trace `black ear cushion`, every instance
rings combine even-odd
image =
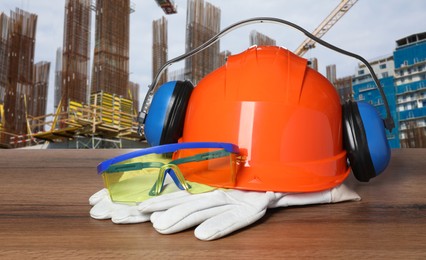
[[[178,81],[173,92],[167,111],[165,122],[160,141],[160,145],[162,144],[177,143],[178,139],[182,136],[185,116],[189,100],[194,87],[190,81]]]
[[[343,105],[343,130],[344,146],[346,150],[352,170],[357,180],[364,182],[368,182],[372,178],[376,176],[374,167],[368,146],[367,139],[363,123],[359,111],[357,103],[349,101]]]

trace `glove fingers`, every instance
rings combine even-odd
[[[107,219],[111,218],[111,213],[112,203],[108,198],[104,198],[93,206],[90,211],[90,216],[95,219]]]
[[[158,212],[153,212],[150,216],[150,221],[153,223],[157,222],[157,221],[161,216],[161,215],[165,213],[167,211],[156,211]]]
[[[211,194],[209,193],[196,194],[194,195],[184,190],[176,192],[159,196],[148,200],[139,204],[138,209],[143,213],[150,213],[158,211],[163,211],[172,208],[172,207],[197,200],[203,200],[203,198],[211,196]]]
[[[217,208],[221,206],[228,205],[232,205],[226,199],[223,192],[217,191],[216,192],[194,195],[190,195],[190,197],[185,197],[181,204],[173,205],[171,204],[169,209],[166,207],[160,209],[160,211],[166,210],[164,214],[162,214],[161,219],[159,223],[163,223],[163,218],[165,223],[169,224],[169,226],[173,226],[182,221],[193,221],[198,222],[195,224],[201,223],[199,218],[204,218],[209,215],[211,211],[207,211],[208,209]],[[165,230],[170,227],[164,227]]]
[[[107,197],[106,197],[96,204],[91,208],[90,213],[91,217],[95,219],[109,219],[111,218],[113,213],[120,210],[128,210],[131,206],[123,204],[114,203],[110,200],[109,196]]]
[[[108,190],[105,187],[94,194],[89,198],[89,203],[92,207],[93,206],[98,203],[104,198],[108,196],[109,196]]]
[[[139,204],[138,207],[139,211],[143,212],[144,213],[149,213],[158,211],[162,211],[171,207],[182,203],[188,200],[188,198],[192,195],[186,191],[177,191],[177,192],[161,195],[154,197]]]
[[[153,226],[159,233],[166,234],[170,234],[179,232],[195,226],[201,223],[206,220],[222,213],[231,208],[233,206],[227,205],[223,206],[215,207],[208,208],[200,211],[194,211],[190,213],[186,214],[179,214],[179,216],[174,215],[181,207],[176,207],[159,214],[152,215],[151,222],[153,222]],[[186,211],[182,213],[187,213]]]
[[[111,214],[111,219],[113,223],[118,224],[126,224],[137,223],[146,222],[150,220],[150,214],[144,214],[138,211],[137,207],[135,206],[129,206],[129,207],[116,210]]]
[[[256,212],[251,210],[248,211],[239,209],[240,208],[234,208],[233,210],[224,212],[224,213],[216,215],[208,219],[202,223],[195,229],[194,233],[197,238],[201,240],[212,240],[220,238],[244,227],[248,226],[263,217],[266,212],[266,208]]]

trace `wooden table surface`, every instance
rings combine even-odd
[[[282,259],[306,257],[312,258],[387,259],[391,258],[406,259],[426,259],[426,149],[403,149],[393,150],[391,164],[382,175],[367,183],[358,183],[351,176],[347,183],[361,195],[363,201],[287,208],[269,210],[264,218],[247,228],[219,240],[207,242],[196,240],[191,229],[174,235],[162,235],[156,232],[149,223],[126,225],[117,225],[107,220],[101,221],[90,218],[88,200],[89,196],[103,187],[102,179],[96,174],[96,165],[103,160],[131,150],[0,150],[0,259],[58,258],[130,258],[145,259],[152,257],[186,259],[214,258],[239,259]]]

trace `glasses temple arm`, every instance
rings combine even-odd
[[[124,172],[138,170],[145,168],[159,168],[165,165],[164,163],[158,162],[136,162],[134,163],[123,164],[115,165],[111,165],[105,172],[109,173]]]
[[[194,162],[219,158],[228,156],[231,153],[224,150],[219,150],[217,151],[202,153],[192,156],[181,158],[171,161],[170,164],[174,164],[177,165],[185,163]]]

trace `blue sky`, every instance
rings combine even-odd
[[[360,55],[369,60],[392,53],[395,48],[395,40],[399,39],[412,34],[426,31],[426,25],[424,21],[426,6],[426,1],[422,0],[359,0],[354,6],[322,39],[342,48]],[[209,2],[221,9],[221,29],[244,19],[262,16],[268,16],[288,20],[301,26],[312,32],[321,22],[338,4],[341,0],[209,0]],[[51,66],[47,112],[53,112],[53,91],[56,48],[62,47],[64,10],[65,0],[0,0],[0,11],[4,12],[9,15],[11,9],[20,8],[38,15],[35,61],[51,61]],[[130,59],[130,80],[139,83],[141,87],[140,97],[142,101],[151,79],[151,73],[152,21],[165,15],[153,0],[133,0],[135,12],[131,14]],[[269,36],[277,41],[277,45],[283,46],[294,51],[306,37],[302,34],[288,27],[271,24],[258,24],[241,28],[225,36],[221,41],[221,50],[229,50],[233,53],[238,53],[249,47],[249,35],[251,30],[256,30]],[[186,0],[174,0],[178,6],[178,14],[167,16],[169,28],[169,60],[185,52]],[[359,62],[318,45],[303,56],[307,58],[316,57],[319,61],[319,71],[325,74],[325,66],[332,64],[337,64],[337,77],[353,75]],[[175,70],[181,68],[183,63],[170,66],[170,70]]]

